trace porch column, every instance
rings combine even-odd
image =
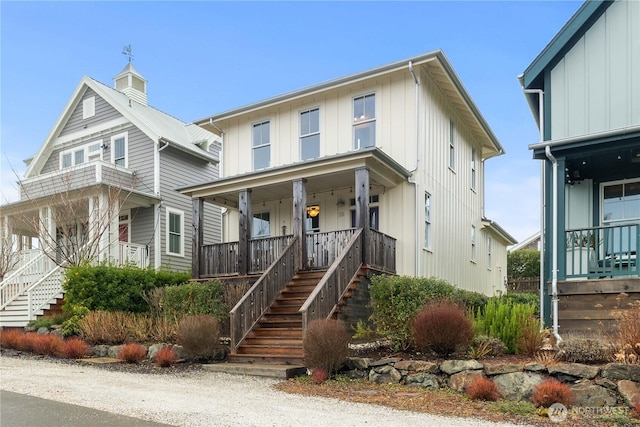
[[[98,194],[98,231],[99,235],[98,254],[98,260],[100,261],[109,260],[109,241],[110,217],[108,212],[109,208],[109,202],[103,191]]]
[[[370,221],[369,202],[370,199],[369,194],[369,169],[366,167],[362,167],[355,170],[355,209],[355,228],[363,228],[362,248],[363,252],[362,254],[364,263],[368,263],[370,260],[370,251],[368,246],[369,238]]]
[[[199,279],[200,275],[200,268],[201,264],[200,259],[200,248],[203,243],[204,198],[192,198],[192,279]]]
[[[251,236],[251,224],[252,220],[251,205],[251,189],[244,189],[239,194],[239,201],[238,205],[239,211],[239,236],[238,259],[238,274],[245,275],[248,273],[250,260],[248,259],[249,255],[249,247]]]
[[[293,236],[298,239],[297,262],[295,269],[300,270],[304,269],[308,266],[306,235],[306,179],[297,179],[293,181]]]
[[[109,255],[110,260],[115,260],[119,265],[125,260],[120,259],[119,232],[119,224],[120,202],[117,195],[109,194],[108,197],[113,199],[110,204],[108,213],[109,217]]]

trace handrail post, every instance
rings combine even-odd
[[[204,210],[204,198],[193,198],[192,201],[192,279],[199,279],[201,274],[201,247],[203,243],[203,232]]]
[[[240,275],[246,275],[249,270],[249,248],[251,236],[251,224],[252,220],[251,205],[251,189],[245,189],[239,192],[239,201],[238,205],[239,211],[239,236],[238,259],[238,271]]]
[[[306,179],[297,179],[293,181],[293,232],[294,238],[297,238],[299,243],[295,266],[296,270],[304,270],[308,265],[306,233]]]

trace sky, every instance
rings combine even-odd
[[[39,151],[84,74],[113,87],[113,79],[128,63],[122,47],[132,45],[134,67],[146,78],[149,104],[184,121],[189,122],[301,88],[440,49],[444,51],[464,85],[507,153],[485,162],[485,217],[495,221],[520,242],[539,230],[540,206],[539,161],[534,160],[527,146],[540,140],[538,130],[517,78],[580,7],[582,1],[534,1],[292,2],[210,2],[125,1],[105,2],[18,2],[1,0],[0,13],[0,203],[18,200],[16,182],[27,170],[23,161]]]

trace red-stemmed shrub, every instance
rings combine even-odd
[[[16,329],[11,329],[7,330],[3,329],[0,333],[0,344],[2,348],[9,349],[17,349],[19,337],[25,334],[23,331]]]
[[[29,352],[33,351],[33,347],[34,343],[38,336],[36,333],[31,332],[29,333],[25,333],[17,337],[16,349],[20,351]]]
[[[428,303],[423,308],[416,316],[413,323],[413,341],[416,348],[423,352],[433,351],[440,356],[447,356],[458,350],[466,350],[473,335],[473,325],[461,307],[451,301],[441,300]]]
[[[303,348],[304,360],[307,366],[314,371],[323,370],[330,376],[335,371],[339,368],[348,356],[348,346],[350,338],[342,321],[330,319],[323,319],[310,321],[303,338]]]
[[[473,400],[496,401],[500,399],[501,395],[495,383],[489,379],[484,377],[479,377],[481,378],[477,378],[470,383],[465,390],[466,395]]]
[[[635,418],[640,419],[640,398],[636,403],[632,411],[632,414]]]
[[[55,355],[62,344],[64,340],[60,337],[55,335],[39,335],[33,340],[32,350],[36,353],[42,355],[51,356]]]
[[[531,400],[535,405],[547,408],[556,403],[560,403],[568,407],[573,404],[574,398],[569,386],[555,379],[551,379],[544,381],[536,386],[532,395]]]
[[[317,384],[321,384],[325,382],[328,378],[329,376],[327,372],[323,369],[317,369],[312,372],[312,377],[316,383]]]
[[[147,351],[145,347],[140,344],[136,343],[127,343],[122,346],[118,354],[118,359],[119,359],[128,363],[137,363],[141,361],[146,357]]]
[[[89,345],[83,340],[79,338],[71,338],[64,341],[58,351],[58,354],[60,357],[72,359],[77,359],[85,357],[89,354]]]
[[[177,363],[178,358],[175,352],[172,347],[164,347],[157,352],[155,356],[155,362],[158,366],[163,367],[170,367]]]

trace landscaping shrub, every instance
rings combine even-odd
[[[504,355],[506,351],[506,347],[500,339],[484,335],[478,335],[473,338],[469,347],[468,354],[471,357],[475,359],[481,359],[488,356],[495,357]]]
[[[535,307],[529,304],[515,303],[511,300],[498,297],[490,298],[484,309],[477,309],[475,317],[475,326],[478,333],[493,336],[500,339],[504,343],[507,348],[507,352],[512,354],[517,352],[517,344],[520,333],[528,319],[534,315]]]
[[[558,352],[555,357],[560,361],[580,363],[605,363],[611,361],[613,357],[613,352],[611,347],[600,340],[589,338],[567,337],[558,344]]]
[[[543,344],[543,334],[540,330],[540,320],[534,316],[530,316],[530,317],[523,319],[521,323],[521,328],[519,332],[516,345],[517,353],[532,357],[540,350]]]
[[[638,400],[635,405],[633,409],[632,414],[635,418],[640,419],[640,400]]]
[[[83,306],[76,304],[65,303],[63,307],[63,311],[65,311],[67,315],[67,319],[63,322],[62,326],[62,332],[63,336],[67,337],[72,336],[79,334],[79,327],[78,325],[81,319],[90,312],[89,309]]]
[[[42,317],[38,319],[30,321],[27,325],[28,327],[32,327],[37,330],[43,327],[50,328],[55,325],[59,325],[63,324],[63,322],[69,318],[69,314],[60,314],[62,315],[50,316]]]
[[[308,326],[303,338],[303,347],[304,359],[307,366],[314,371],[319,370],[324,370],[329,376],[340,367],[348,355],[348,346],[350,338],[343,322],[331,319],[322,319],[309,322]]]
[[[550,379],[544,381],[536,386],[532,395],[531,400],[535,405],[547,408],[555,403],[560,403],[568,407],[572,405],[574,398],[569,386],[555,379]]]
[[[507,276],[511,278],[532,277],[540,277],[540,251],[532,249],[524,249],[507,253]]]
[[[118,359],[124,361],[128,363],[137,363],[145,359],[147,353],[147,349],[143,345],[136,343],[127,343],[122,346],[118,354]]]
[[[86,357],[89,353],[90,348],[88,344],[83,340],[79,338],[71,338],[64,341],[61,346],[58,350],[58,355],[63,358],[76,359]]]
[[[226,318],[229,312],[224,301],[224,288],[220,281],[212,281],[204,283],[198,283],[194,282],[178,286],[173,286],[165,287],[162,303],[163,311],[164,315],[178,319],[187,316],[196,316],[207,315],[216,317],[220,320]]]
[[[201,315],[199,316],[188,316],[180,320],[178,325],[177,338],[178,344],[182,346],[186,354],[197,360],[205,360],[213,358],[219,345],[219,321],[216,317],[208,315]]]
[[[510,293],[503,294],[500,298],[501,300],[511,302],[509,303],[525,304],[530,305],[535,307],[534,312],[535,314],[539,313],[540,309],[540,300],[539,295],[535,293],[521,292],[508,292]]]
[[[31,332],[29,333],[23,333],[17,337],[16,345],[16,349],[20,351],[29,352],[33,351],[33,347],[34,343],[38,336],[36,333]]]
[[[165,342],[169,342],[173,343],[176,342],[177,326],[177,321],[167,316],[155,316],[151,318],[151,327],[148,333],[148,337],[145,341]]]
[[[130,319],[134,314],[115,311],[107,311],[100,310],[91,312],[82,318],[78,323],[79,335],[91,344],[121,344],[129,339],[129,329]]]
[[[395,341],[398,348],[407,348],[410,343],[412,335],[412,323],[415,317],[425,304],[431,301],[447,299],[459,303],[469,310],[475,311],[481,309],[487,303],[487,297],[478,293],[461,290],[440,279],[434,278],[417,278],[405,276],[390,276],[378,275],[372,277],[370,290],[373,310],[372,319],[378,333]]]
[[[224,301],[229,311],[235,307],[235,306],[251,287],[251,284],[248,282],[237,282],[233,283],[228,283],[224,285]]]
[[[495,383],[489,379],[484,377],[480,377],[475,379],[469,384],[465,390],[466,395],[470,398],[474,400],[492,401],[496,401],[501,398],[501,394],[498,389]]]
[[[92,311],[99,310],[137,312],[148,312],[148,306],[143,297],[143,293],[157,287],[188,282],[191,276],[187,273],[162,271],[157,271],[150,269],[142,269],[132,266],[117,267],[104,264],[94,266],[89,265],[77,266],[70,266],[66,271],[66,278],[63,285],[65,292],[65,299],[67,304],[83,306]]]
[[[19,337],[25,334],[23,331],[16,329],[2,329],[0,332],[0,344],[3,348],[8,349],[17,349]]]
[[[330,376],[326,373],[328,372],[323,369],[317,369],[313,371],[311,375],[316,384],[321,384],[325,382],[329,377]]]
[[[614,339],[615,344],[618,349],[618,354],[616,354],[617,361],[628,363],[640,363],[640,300],[629,304],[629,308],[620,311],[617,318]]]
[[[158,366],[163,367],[170,367],[177,363],[178,358],[175,352],[172,347],[164,347],[157,352],[155,356],[155,362]]]
[[[413,325],[413,343],[418,350],[425,352],[432,351],[441,356],[447,356],[459,349],[466,349],[473,335],[473,326],[471,321],[467,317],[463,309],[451,301],[443,300],[428,303],[418,314],[414,320]]]
[[[47,334],[48,335],[37,335],[33,342],[32,349],[35,353],[42,355],[51,356],[56,355],[64,340],[59,336]]]

